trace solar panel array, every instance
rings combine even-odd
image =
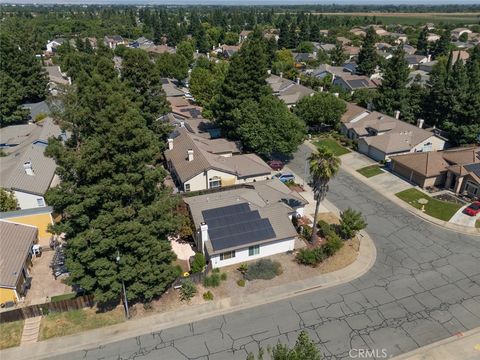
[[[251,211],[247,203],[241,203],[224,207],[202,211],[203,217],[209,228],[209,235],[212,246],[215,251],[219,251],[224,249],[246,245],[259,241],[275,238],[275,233],[268,219],[261,218],[257,210]]]
[[[480,163],[475,163],[477,164],[471,164],[463,166],[469,171],[473,172],[475,175],[480,176]]]

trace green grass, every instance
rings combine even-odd
[[[54,302],[59,301],[72,299],[76,297],[76,293],[74,292],[70,293],[53,296],[51,298],[51,302]]]
[[[331,150],[336,156],[340,156],[351,152],[350,150],[340,145],[335,139],[331,138],[323,138],[319,140],[314,142],[314,143],[317,147],[322,146],[323,146]]]
[[[428,202],[425,206],[425,213],[431,216],[441,220],[448,221],[461,207],[461,205],[453,203],[438,200],[430,197],[417,189],[411,188],[395,194],[396,196],[418,209],[422,209],[422,205],[418,203],[419,199],[423,198],[428,200]]]
[[[39,339],[43,340],[55,337],[69,335],[84,331],[120,323],[126,320],[125,319],[123,309],[124,308],[118,307],[113,310],[106,312],[98,313],[93,309],[82,309],[59,313],[50,314],[42,318],[41,322]]]
[[[480,220],[476,220],[475,225],[476,228],[480,228]]]
[[[378,165],[371,165],[358,169],[357,172],[368,178],[384,173]]]
[[[24,325],[24,321],[22,319],[21,321],[17,321],[6,323],[0,324],[0,349],[5,349],[10,347],[19,346],[21,339]]]

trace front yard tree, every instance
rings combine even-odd
[[[361,74],[365,75],[370,76],[374,73],[376,68],[379,63],[379,58],[376,51],[375,45],[376,39],[376,35],[375,31],[373,27],[369,27],[366,34],[363,44],[358,56],[358,66],[357,71]]]
[[[339,158],[333,154],[333,152],[327,148],[323,147],[319,147],[318,152],[314,153],[309,157],[311,180],[314,196],[316,202],[313,227],[312,232],[311,241],[313,244],[316,238],[318,212],[321,201],[323,201],[328,191],[328,183],[338,172],[341,162]]]
[[[295,108],[295,114],[309,126],[315,126],[326,125],[334,127],[338,127],[341,116],[346,112],[346,105],[344,101],[336,97],[332,94],[324,92],[320,92],[311,96],[302,98]]]
[[[367,225],[360,211],[356,211],[350,208],[342,212],[340,216],[340,224],[339,228],[340,234],[343,239],[349,239],[355,236],[357,232],[364,229]]]
[[[16,210],[18,206],[18,204],[17,200],[12,192],[8,191],[3,188],[0,188],[0,212],[4,212],[9,211]]]

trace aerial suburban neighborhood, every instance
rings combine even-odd
[[[358,2],[335,4],[267,1],[170,4],[140,1],[88,3],[11,1],[0,6],[0,359],[230,359],[261,360],[408,359],[459,360],[480,358],[480,5],[454,2]]]

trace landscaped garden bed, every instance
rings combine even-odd
[[[380,166],[375,164],[376,165],[372,165],[361,168],[357,170],[356,171],[368,178],[378,175],[379,175],[384,173]]]
[[[333,152],[335,156],[340,156],[351,152],[349,149],[341,145],[337,140],[332,137],[323,137],[313,142],[317,147],[321,146],[325,147],[329,149]]]

